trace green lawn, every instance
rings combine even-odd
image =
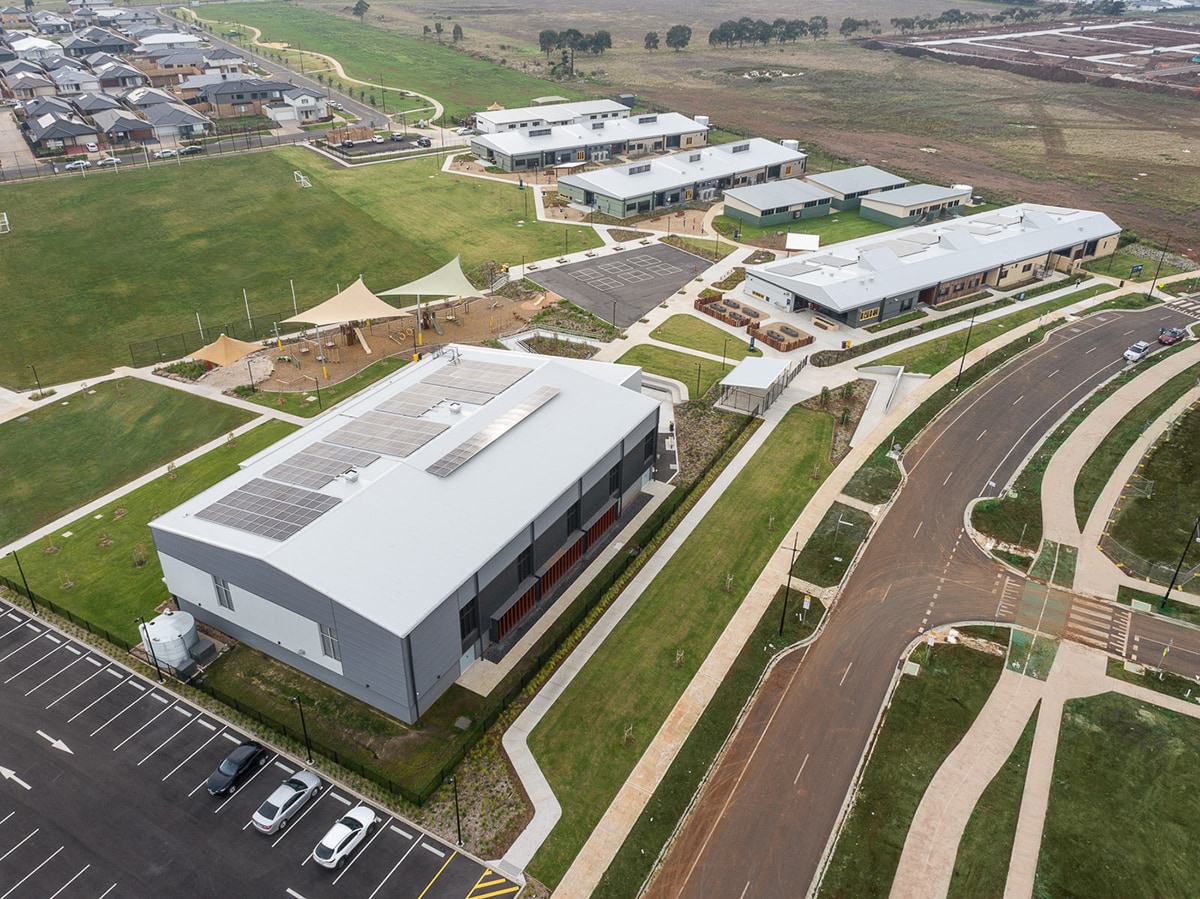
[[[253,415],[236,407],[195,396],[170,387],[134,378],[124,378],[97,383],[92,390],[50,400],[48,405],[17,419],[0,424],[0,546],[21,536],[163,464],[250,421]]]
[[[888,896],[911,821],[926,790],[940,766],[970,728],[999,677],[1005,659],[960,645],[943,644],[933,647],[927,663],[925,646],[917,648],[910,658],[922,666],[920,675],[903,677],[895,692],[851,811],[844,824],[820,890],[821,899],[868,899]]]
[[[961,330],[925,342],[874,361],[870,365],[904,365],[909,372],[933,374],[962,357],[967,334]],[[991,321],[975,324],[971,331],[970,341],[967,351],[982,345],[1023,324],[1046,314],[1113,289],[1107,285],[1099,285],[1073,292],[1049,302],[1020,310]]]
[[[296,429],[292,424],[270,420],[238,437],[234,445],[224,444],[176,469],[174,481],[166,474],[110,503],[99,511],[100,519],[88,514],[63,529],[73,531],[73,537],[55,539],[60,551],[52,555],[43,552],[44,541],[21,551],[21,562],[31,589],[88,620],[131,641],[136,640],[135,615],[149,615],[167,596],[148,524],[150,520],[237,471],[239,462],[266,448]],[[11,558],[0,559],[0,574],[19,582],[16,566]],[[145,548],[146,564],[140,567],[134,565],[134,551],[139,545]],[[151,433],[163,440],[174,436],[174,431],[161,425]],[[186,415],[175,416],[174,429],[186,428]],[[60,588],[64,575],[75,584],[68,590]],[[113,513],[122,508],[126,513],[119,518]],[[100,546],[106,535],[111,545]],[[171,390],[172,396],[187,396]]]
[[[793,573],[798,577],[819,587],[831,587],[839,584],[855,554],[866,537],[872,523],[870,515],[855,508],[835,502],[818,525],[811,537],[797,556]]]
[[[461,52],[451,49],[448,35],[444,46],[433,39],[387,30],[349,18],[284,3],[206,5],[197,11],[202,17],[250,25],[262,29],[264,42],[280,41],[333,56],[342,63],[348,75],[377,84],[382,75],[385,86],[395,86],[433,96],[444,104],[448,116],[457,118],[482,109],[495,102],[510,108],[527,105],[535,97],[554,95],[581,98],[581,92],[565,84],[545,80],[471,56],[472,32],[470,23],[463,25],[466,33]],[[509,56],[523,52],[514,46]]]
[[[833,211],[827,215],[768,226],[755,226],[724,215],[717,216],[713,223],[716,230],[724,236],[732,238],[735,229],[741,230],[739,240],[743,242],[757,239],[770,238],[780,232],[812,234],[819,235],[822,246],[893,230],[889,225],[861,217],[857,211]]]
[[[556,702],[528,740],[565,813],[529,866],[532,873],[546,885],[556,885],[710,650],[775,549],[782,531],[801,511],[830,470],[828,458],[832,437],[832,417],[823,414],[792,409]],[[627,726],[632,726],[632,739],[624,746],[623,735]],[[727,593],[726,578],[732,576],[732,586]]]
[[[917,309],[900,315],[877,324],[869,326],[865,329],[869,332],[874,333],[887,330],[928,317],[928,313],[924,310]]]
[[[720,362],[655,346],[638,345],[625,352],[617,361],[621,363],[640,366],[649,372],[681,381],[687,386],[692,399],[697,399],[705,394],[719,378],[729,371],[732,366],[728,364],[723,370]]]
[[[321,302],[362,274],[371,289],[384,290],[426,273],[461,253],[466,271],[490,261],[507,262],[546,257],[561,252],[562,227],[525,220],[522,192],[503,185],[438,173],[436,158],[344,169],[307,151],[289,149],[76,179],[6,186],[4,206],[14,226],[0,255],[0,296],[5,297],[6,331],[21,337],[9,343],[0,363],[0,384],[32,388],[31,362],[46,385],[100,373],[131,361],[128,343],[183,332],[195,335],[197,312],[210,333],[223,321],[245,330],[244,288],[254,316],[291,315],[290,278],[303,308]],[[570,236],[577,249],[600,244],[591,228]],[[95,227],[117,208],[122,209],[122,227]],[[138,248],[137,264],[113,266],[133,245]],[[291,174],[302,169],[314,186],[301,191]],[[414,215],[412,203],[416,195],[435,215]]]
[[[947,899],[979,899],[1002,896],[1004,892],[1037,718],[1036,707],[1010,756],[982,793],[968,822],[959,844]]]
[[[1083,268],[1088,271],[1137,282],[1150,281],[1159,265],[1158,258],[1150,259],[1132,254],[1119,249],[1111,256],[1085,264]],[[1178,274],[1183,270],[1164,260],[1158,273],[1160,278]],[[1131,274],[1131,269],[1137,265],[1143,265],[1142,270],[1136,274]]]
[[[243,396],[248,401],[305,417],[312,417],[400,369],[410,360],[404,356],[397,356],[379,360],[358,373],[343,381],[333,385],[321,387],[319,399],[316,390],[282,392],[258,391]]]
[[[1196,806],[1200,790],[1200,721],[1114,693],[1069,701],[1065,706],[1039,858],[1034,895],[1067,899],[1127,899],[1131,897],[1180,897],[1200,895],[1200,870],[1194,860],[1200,833]]]
[[[721,241],[717,238],[703,238],[674,235],[663,238],[662,242],[690,252],[712,262],[719,261],[734,251],[737,247],[729,242]]]
[[[714,325],[688,314],[676,314],[667,319],[663,324],[653,330],[650,336],[657,340],[719,356],[723,354],[731,361],[740,361],[748,355],[761,356],[761,351],[756,350],[751,354],[747,343]]]
[[[1118,424],[1107,434],[1084,464],[1077,477],[1074,490],[1075,511],[1078,524],[1083,528],[1100,494],[1125,454],[1141,435],[1149,423],[1153,422],[1180,397],[1193,387],[1200,376],[1200,363],[1190,367],[1169,380],[1126,414]],[[1168,483],[1163,485],[1169,497],[1184,485]],[[1173,545],[1182,546],[1182,538]]]

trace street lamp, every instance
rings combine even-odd
[[[17,566],[18,571],[25,589],[25,593],[30,602],[33,611],[36,615],[38,611],[31,589],[30,589],[16,550],[12,550],[11,553]]]
[[[160,667],[154,649],[153,642],[150,638],[147,624],[143,616],[138,615],[135,619],[141,626],[138,631],[145,637],[146,643],[157,674],[158,680],[160,684],[164,681]]]
[[[457,784],[457,778],[453,774],[450,778],[453,791],[456,818],[457,844],[460,848],[463,844]]]
[[[722,358],[722,370],[724,370],[726,366],[726,356],[727,346],[729,338],[725,337],[723,345]]]
[[[306,725],[306,721],[302,704],[299,696],[292,696],[291,701],[297,705],[299,711],[306,751],[306,763],[312,765],[314,762],[310,741]]]
[[[697,370],[696,398],[698,399],[700,394],[701,370],[701,363],[697,362],[696,364]]]
[[[1200,531],[1200,516],[1198,516],[1187,541],[1186,541],[1175,570],[1171,581],[1165,594],[1160,604],[1160,609],[1165,608],[1169,600],[1169,597],[1177,582],[1178,577],[1184,563],[1188,550]]]
[[[955,383],[955,391],[958,390],[965,362],[965,357],[969,348],[975,315],[978,307],[972,310],[972,312],[962,354],[960,361],[960,366]]]
[[[319,410],[323,410],[323,405],[320,391],[319,380],[314,376],[305,376],[313,380],[316,388]],[[318,342],[320,338],[318,331]]]
[[[783,633],[786,614],[792,579],[792,575],[795,563],[798,546],[798,531],[794,537],[794,542],[792,550],[791,561],[789,567],[787,583],[785,589],[785,597],[781,613],[781,617],[779,629],[779,636],[782,637]]]
[[[37,392],[39,400],[42,395],[42,389],[40,384],[40,380],[37,374],[36,369],[31,363],[29,366],[33,373],[35,379],[35,383],[37,387]]]
[[[1168,234],[1161,253],[1147,296],[1149,298],[1153,298],[1153,292],[1157,283],[1159,275],[1173,235]]]

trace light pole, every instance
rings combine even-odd
[[[798,531],[794,536],[794,541],[789,568],[784,601],[781,613],[781,617],[779,629],[779,636],[782,637],[784,628],[786,614],[790,593],[792,578],[798,547]]]
[[[955,383],[955,391],[958,390],[965,361],[965,357],[968,351],[976,310],[973,308],[964,345],[962,356],[960,360],[960,366]]]
[[[701,372],[701,363],[698,362],[696,365],[697,369],[696,398],[698,399],[700,394]]]
[[[617,301],[613,300],[613,304],[612,325],[615,329],[617,326],[616,318],[617,310]]]
[[[460,813],[457,786],[457,778],[453,774],[450,779],[452,785],[454,800],[456,820],[457,844],[460,848],[463,844]]]
[[[1151,282],[1149,291],[1146,296],[1152,298],[1155,287],[1168,249],[1173,236],[1172,234],[1168,234],[1161,253],[1158,263],[1156,267],[1154,276]]]
[[[307,730],[303,707],[299,696],[292,696],[291,701],[297,705],[299,712],[306,749],[306,763],[310,765],[314,763],[309,736]]]
[[[37,389],[38,398],[40,399],[42,395],[42,389],[40,384],[40,380],[37,374],[36,369],[31,363],[30,365],[31,370],[35,379],[35,382]]]
[[[26,595],[30,602],[33,611],[36,615],[38,610],[31,590],[29,586],[18,556],[16,549],[10,552],[13,557],[24,586]]]
[[[163,683],[164,679],[153,647],[153,642],[150,636],[147,625],[143,616],[137,616],[135,620],[141,625],[139,631],[144,637],[153,663],[155,668],[159,683]]]
[[[253,373],[250,360],[247,358],[247,367],[249,375],[250,381],[250,387],[252,392],[258,392],[254,382]]]
[[[1170,595],[1176,583],[1187,553],[1193,541],[1197,540],[1197,535],[1200,530],[1200,516],[1198,516],[1191,532],[1181,554],[1171,581],[1159,607],[1161,609],[1166,607]]]
[[[728,340],[730,338],[726,337],[723,344],[722,359],[722,370],[724,371],[726,364],[726,356]]]
[[[311,378],[316,386],[317,397],[319,410],[323,410],[323,405],[321,397],[319,382],[318,378],[314,376],[306,376]],[[318,333],[318,341],[319,339],[319,331]]]

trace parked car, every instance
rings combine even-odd
[[[474,133],[472,128],[468,127],[462,127],[457,129],[456,133],[461,136],[466,136],[471,135]]]
[[[361,805],[352,809],[335,823],[316,846],[311,857],[319,865],[329,868],[342,868],[347,864],[350,856],[354,850],[377,826],[378,818],[370,808]]]
[[[340,102],[334,101],[327,104],[332,108],[340,111],[344,110],[344,106]]]
[[[291,818],[311,799],[320,794],[323,784],[313,772],[301,770],[278,786],[253,815],[252,820],[254,827],[260,832],[268,834],[275,833],[284,829]]]
[[[340,146],[344,149],[352,149],[355,145],[354,141],[350,140],[343,140]]]
[[[402,133],[397,132],[393,132],[390,139],[394,142],[401,142],[406,139],[406,135]]]
[[[385,143],[386,139],[381,135],[376,134],[372,136],[372,143],[379,144]]]
[[[1169,328],[1162,331],[1158,338],[1158,342],[1163,345],[1172,345],[1189,337],[1188,332],[1182,328]]]
[[[213,796],[233,794],[241,782],[253,771],[268,762],[268,754],[262,745],[255,741],[245,741],[231,751],[208,778],[207,785],[208,792]]]
[[[80,159],[66,164],[64,167],[64,171],[71,171],[82,170],[91,167],[91,162],[86,159]]]
[[[155,152],[152,157],[155,159],[167,159],[176,157],[178,155],[178,151],[172,148],[166,148]]]
[[[204,148],[199,145],[188,145],[178,150],[178,155],[182,156],[199,154],[204,152]]]
[[[1149,343],[1145,341],[1138,341],[1127,349],[1123,355],[1124,359],[1129,362],[1135,363],[1146,357],[1149,354],[1151,347]]]
[[[106,156],[96,161],[98,162],[94,163],[98,166],[114,166],[119,165],[120,159],[114,156]]]
[[[428,138],[423,137],[417,139],[417,146],[424,148],[428,148],[432,146],[432,141]]]
[[[85,144],[85,149],[89,152],[98,152],[100,147],[94,142],[89,142]]]

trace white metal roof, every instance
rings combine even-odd
[[[884,299],[1059,250],[1119,233],[1121,228],[1104,213],[1025,203],[932,225],[903,229],[824,247],[820,254],[781,260],[747,268],[747,278],[758,278],[837,311],[856,309]]]
[[[733,198],[758,210],[796,205],[816,200],[830,199],[829,193],[795,178],[778,181],[729,189],[724,192],[725,198]]]
[[[593,100],[488,111],[476,112],[476,118],[484,120],[496,125],[528,121],[567,121],[573,118],[606,112],[629,113],[629,107],[612,100]]]
[[[906,184],[908,180],[873,166],[866,165],[822,173],[808,174],[805,180],[838,194],[856,193],[861,191],[876,190],[892,184]]]
[[[197,513],[354,420],[390,413],[376,411],[385,401],[454,364],[449,353],[407,366],[245,462],[237,473],[154,520],[153,528],[261,559],[394,633],[405,635],[601,459],[656,408],[655,401],[641,394],[637,368],[462,346],[460,359],[526,367],[533,370],[481,407],[463,402],[461,414],[453,414],[445,401],[414,420],[449,426],[405,458],[384,455],[361,469],[356,483],[339,478],[316,491],[341,503],[281,542],[197,517]],[[425,469],[544,387],[556,388],[560,393],[447,477],[432,475]]]
[[[862,198],[864,204],[884,204],[902,207],[909,207],[930,203],[941,202],[952,199],[970,196],[972,188],[957,188],[923,183],[910,185],[906,187],[871,195]]]
[[[786,359],[761,357],[748,357],[743,360],[721,380],[720,385],[752,390],[767,390],[780,376],[786,372],[790,364]]]
[[[659,137],[691,133],[706,132],[709,128],[680,113],[665,113],[657,115],[654,121],[639,122],[640,117],[603,120],[603,128],[592,128],[593,122],[566,125],[548,126],[550,133],[532,136],[529,129],[480,134],[472,138],[472,144],[483,145],[506,156],[519,156],[533,153],[552,152],[586,146],[627,142]]]
[[[623,199],[643,196],[660,191],[711,181],[770,166],[801,162],[805,154],[761,138],[747,140],[690,150],[652,160],[606,168],[598,171],[564,176],[559,179],[559,184],[571,185],[606,196]],[[641,167],[649,165],[648,170],[638,171]]]

